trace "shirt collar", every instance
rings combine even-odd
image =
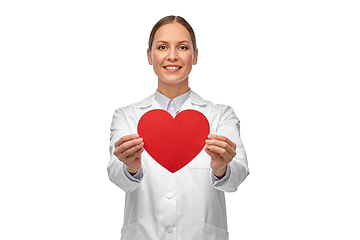
[[[180,111],[183,105],[190,96],[190,95],[192,91],[190,87],[189,90],[189,91],[184,94],[180,95],[173,99],[171,99],[165,96],[159,92],[157,90],[155,93],[155,99],[162,109],[169,111],[170,108],[173,107],[176,109],[174,110],[176,113]],[[173,101],[173,105],[172,103]]]
[[[155,99],[155,97],[156,93],[149,96],[140,102],[139,102],[135,104],[137,108],[144,108],[151,107],[154,103],[155,101],[160,108],[160,106]],[[189,95],[189,100],[193,106],[194,105],[202,106],[207,104],[208,103],[193,91],[191,90]]]

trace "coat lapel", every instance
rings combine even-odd
[[[190,109],[198,110],[199,111],[200,106],[203,106],[207,104],[208,103],[204,100],[197,94],[193,91],[192,91],[189,98],[183,105],[181,109],[181,111],[185,110]]]
[[[138,119],[140,119],[142,115],[151,110],[156,109],[161,109],[160,105],[159,105],[155,99],[155,94],[153,94],[151,95],[142,101],[136,104],[137,115]]]

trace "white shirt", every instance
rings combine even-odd
[[[155,99],[162,109],[166,110],[167,111],[168,111],[174,118],[176,114],[180,112],[182,106],[190,96],[192,91],[189,87],[189,91],[173,99],[170,99],[164,95],[157,91],[155,93]]]
[[[108,172],[110,180],[126,192],[124,220],[121,237],[122,240],[155,240],[159,239],[170,240],[197,240],[201,239],[212,240],[228,240],[225,199],[224,192],[236,191],[241,182],[246,178],[249,173],[246,155],[239,133],[239,122],[232,108],[224,105],[216,105],[204,100],[192,91],[189,98],[183,105],[181,110],[192,109],[202,112],[209,119],[210,133],[226,136],[237,145],[235,158],[229,164],[231,170],[229,178],[223,183],[218,185],[211,180],[213,174],[210,165],[210,158],[204,150],[188,164],[183,168],[173,174],[161,166],[144,151],[142,155],[143,178],[138,181],[131,181],[125,173],[123,163],[113,154],[115,142],[125,135],[137,133],[137,124],[141,116],[149,110],[161,108],[155,99],[154,94],[142,101],[123,108],[117,109],[114,114],[111,129],[110,151],[111,157],[108,167]]]

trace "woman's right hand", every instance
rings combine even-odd
[[[138,134],[130,134],[132,135],[128,135],[124,136],[118,140],[115,144],[115,148],[114,155],[121,161],[125,164],[127,169],[129,173],[134,174],[138,172],[141,166],[141,154],[144,150],[143,145],[144,145],[143,140],[141,137],[140,139]]]

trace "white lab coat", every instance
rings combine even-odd
[[[118,109],[114,113],[111,129],[110,153],[111,157],[108,167],[108,173],[111,181],[126,192],[124,219],[124,225],[121,231],[121,240],[228,240],[226,208],[224,192],[234,192],[249,173],[246,155],[239,133],[239,122],[232,108],[222,105],[215,105],[208,101],[203,100],[200,96],[193,92],[184,104],[181,110],[192,109],[202,112],[208,119],[210,126],[210,133],[226,136],[237,145],[235,158],[230,162],[231,172],[230,177],[221,187],[213,183],[210,163],[211,159],[204,150],[186,166],[174,173],[168,171],[151,158],[145,150],[142,154],[142,166],[144,175],[142,180],[138,182],[132,181],[125,175],[122,162],[114,155],[114,143],[125,135],[137,133],[137,125],[141,116],[149,110],[160,108],[153,95],[138,103]]]

